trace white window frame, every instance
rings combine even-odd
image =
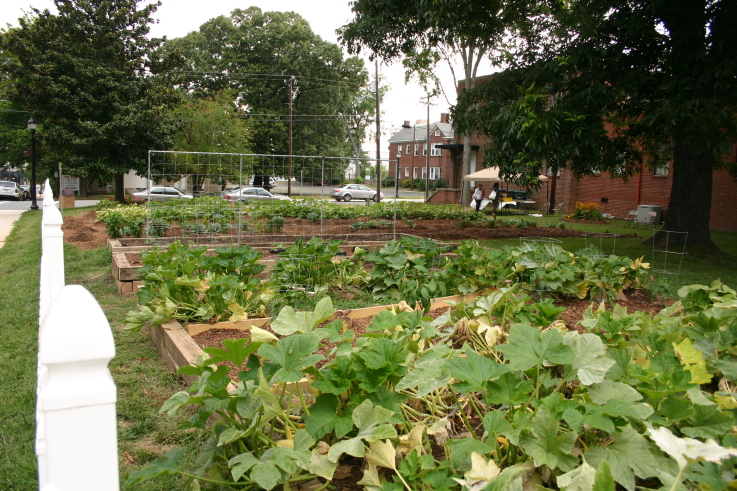
[[[417,167],[413,167],[413,179],[417,179],[418,174],[417,171]]]
[[[431,152],[431,156],[441,156],[442,154],[442,149],[438,148],[437,147],[442,144],[440,143],[436,143],[432,144]]]
[[[440,178],[441,176],[441,167],[430,167],[430,180],[436,180]]]
[[[426,179],[427,177],[427,169],[426,167],[422,167],[422,179]]]
[[[415,143],[414,146],[414,156],[418,156],[419,146],[419,144]]]
[[[405,177],[408,178],[409,178],[410,174],[410,167],[408,166],[407,165],[404,169],[405,173]]]
[[[398,145],[397,151],[397,155],[400,156],[402,155],[402,145],[400,145],[402,144]]]
[[[427,156],[427,154],[428,146],[426,142],[424,145],[423,143],[423,156]]]
[[[410,148],[410,144],[407,144],[406,147],[406,155],[410,155],[411,150]]]
[[[441,131],[439,130],[435,130],[435,136],[441,136]]]
[[[669,175],[669,164],[666,163],[666,164],[656,167],[653,170],[653,176],[662,177],[668,177]]]

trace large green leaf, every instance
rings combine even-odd
[[[323,322],[330,318],[335,312],[330,297],[326,296],[317,303],[314,311],[310,312],[301,311],[297,312],[290,306],[286,306],[282,308],[277,317],[271,324],[273,331],[282,336],[287,336],[296,332],[305,333],[311,332],[315,329]]]
[[[302,368],[312,366],[325,357],[319,355],[313,354],[317,349],[319,344],[319,340],[316,336],[306,333],[287,336],[279,340],[275,346],[267,344],[262,345],[258,350],[259,355],[280,365],[281,369],[276,373],[276,377],[282,382],[297,382],[303,377]]]
[[[552,469],[559,469],[566,472],[572,470],[578,462],[578,458],[571,454],[577,435],[576,433],[569,431],[561,431],[559,423],[545,406],[541,406],[532,420],[533,425],[532,434],[525,434],[520,437],[520,444],[534,460],[535,466],[546,465]]]
[[[559,331],[555,329],[542,332],[538,329],[527,324],[515,324],[510,329],[510,333],[507,339],[508,343],[497,348],[505,355],[505,359],[509,362],[510,369],[514,371],[524,371],[536,366],[541,366],[545,362],[556,364],[571,364],[574,359],[574,352],[570,347],[563,344],[563,339]]]
[[[367,400],[354,409],[352,416],[353,422],[358,429],[358,433],[355,437],[345,440],[339,441],[330,448],[328,454],[329,460],[336,463],[343,453],[347,453],[355,457],[363,457],[365,452],[364,442],[370,443],[379,440],[389,438],[395,438],[397,435],[395,428],[390,424],[386,424],[393,416],[394,412],[379,406],[374,406],[370,400]]]
[[[467,350],[465,358],[457,357],[447,362],[445,366],[449,369],[451,374],[458,382],[452,385],[455,389],[462,393],[475,392],[481,391],[485,389],[489,381],[498,378],[509,370],[508,366],[497,363],[471,350]]]
[[[566,335],[564,339],[565,344],[572,347],[574,351],[574,357],[572,366],[582,384],[587,385],[602,382],[607,372],[616,362],[606,355],[604,345],[599,336],[589,333],[580,334],[573,332]]]
[[[590,447],[585,453],[586,460],[596,467],[603,461],[608,461],[613,476],[616,482],[631,491],[635,490],[635,477],[646,478],[656,476],[658,460],[646,438],[628,425],[618,432],[612,435],[614,443],[606,447],[598,446]]]

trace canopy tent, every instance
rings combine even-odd
[[[499,177],[499,167],[493,167],[491,168],[487,168],[467,175],[463,177],[463,181],[471,181],[494,182],[501,182],[504,180]],[[548,181],[548,177],[544,175],[539,175],[538,177],[541,182]]]

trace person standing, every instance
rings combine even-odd
[[[496,220],[496,215],[500,199],[501,199],[501,194],[498,183],[495,183],[489,196],[489,199],[492,203],[493,209],[493,219]]]
[[[477,185],[473,195],[473,199],[475,200],[476,204],[476,212],[480,211],[481,204],[484,198],[483,191],[481,184],[477,184]]]

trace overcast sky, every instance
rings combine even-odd
[[[192,31],[198,30],[201,24],[212,18],[222,15],[227,15],[236,8],[260,7],[263,11],[295,11],[308,21],[313,31],[327,41],[337,43],[336,29],[347,23],[353,17],[348,0],[322,0],[316,1],[294,0],[184,0],[164,0],[153,17],[160,22],[151,28],[151,35],[170,38],[181,37]],[[404,73],[400,61],[388,66],[380,65],[382,83],[389,85],[390,90],[383,100],[382,115],[382,153],[387,151],[386,139],[406,120],[412,122],[426,119],[427,110],[425,104],[420,101],[424,94],[418,84],[404,85]],[[53,10],[53,0],[1,0],[0,5],[0,26],[17,26],[19,17],[32,6],[41,10],[48,8]],[[434,122],[440,120],[440,112],[448,112],[448,101],[440,97],[432,100],[429,119]],[[449,94],[454,93],[452,78],[446,64],[442,64],[439,73]],[[375,142],[364,142],[364,149],[375,153]],[[373,79],[374,65],[366,59],[366,64]],[[450,102],[455,103],[454,97]]]

